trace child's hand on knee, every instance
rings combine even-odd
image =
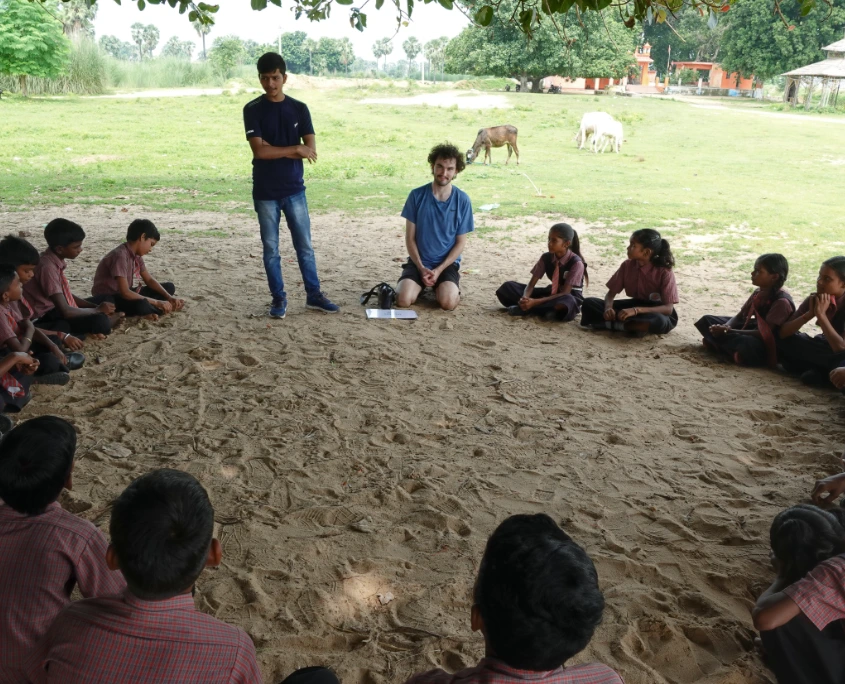
[[[185,299],[171,298],[169,302],[172,306],[174,311],[178,312],[183,310],[185,303]]]
[[[604,320],[609,321],[615,321],[617,316],[615,309],[611,308],[607,308],[604,312]]]
[[[103,302],[96,307],[96,311],[109,315],[113,314],[115,311],[115,305],[110,302]]]
[[[169,313],[173,310],[173,306],[170,302],[161,300],[150,300],[151,303],[163,313]]]

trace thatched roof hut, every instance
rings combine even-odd
[[[819,106],[824,107],[831,105],[835,106],[842,80],[845,79],[845,38],[832,44],[822,48],[828,55],[826,59],[791,71],[783,74],[787,79],[783,100],[795,106],[798,102],[799,89],[805,84],[807,88],[804,104],[805,109],[809,109],[812,99],[813,89],[817,79],[821,80],[822,88]]]

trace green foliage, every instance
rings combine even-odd
[[[128,61],[137,60],[138,56],[138,52],[133,44],[119,39],[114,36],[109,35],[105,35],[100,37],[99,45],[101,50],[106,54],[116,59]]]
[[[717,61],[721,44],[727,25],[726,21],[711,22],[708,12],[701,13],[696,9],[686,6],[674,17],[667,17],[665,21],[643,25],[643,41],[650,43],[654,67],[661,77],[668,72],[669,50],[671,46],[671,61]]]
[[[20,93],[27,95],[27,77],[55,78],[60,75],[67,61],[70,46],[68,41],[63,34],[61,23],[50,17],[37,4],[22,0],[0,0],[0,73],[17,77],[20,85]]]
[[[160,35],[159,29],[153,25],[144,25],[139,22],[135,22],[131,27],[131,33],[133,41],[137,47],[139,62],[146,58],[152,59],[154,50],[157,46],[159,41]]]
[[[729,72],[736,71],[745,76],[754,75],[761,79],[767,79],[784,72],[824,59],[825,55],[820,48],[841,39],[845,25],[845,0],[835,0],[829,17],[818,11],[802,17],[802,4],[800,0],[782,0],[781,9],[789,26],[785,25],[766,3],[755,0],[736,0],[726,16],[727,27],[721,46],[720,61],[724,69]]]
[[[701,77],[701,73],[696,69],[691,69],[685,68],[676,71],[671,78],[672,83],[684,85],[696,85]]]
[[[105,66],[107,83],[111,87],[125,89],[188,87],[204,85],[213,86],[222,84],[223,79],[215,73],[209,62],[191,62],[182,58],[161,57],[151,60],[146,60],[142,63],[122,61],[108,58]]]
[[[56,16],[62,23],[64,32],[72,41],[85,38],[94,41],[94,29],[93,22],[96,17],[97,11],[97,4],[89,4],[87,0],[65,0],[58,2]]]
[[[516,6],[513,0],[502,15],[496,14],[487,28],[470,26],[451,41],[446,49],[446,68],[450,71],[510,77],[533,81],[534,89],[538,89],[540,79],[551,74],[575,77],[624,77],[633,62],[634,34],[627,30],[620,20],[611,16],[604,19],[595,13],[582,13],[579,20],[573,9],[564,19],[559,33],[549,21],[543,21],[533,29],[532,37],[529,41],[522,31],[508,22],[508,8],[512,14]]]
[[[305,48],[305,42],[308,36],[303,30],[289,33],[282,33],[281,40],[282,55],[285,60],[288,71],[294,73],[306,73],[309,69],[309,56],[308,52]]]
[[[82,95],[95,95],[104,93],[107,85],[106,56],[90,41],[84,38],[71,43],[69,57],[60,75],[54,78],[45,78],[31,77],[27,79],[28,93],[36,95],[59,95],[72,93]],[[7,77],[0,77],[0,89],[18,93],[20,84],[17,78]]]
[[[193,42],[189,41],[180,41],[177,36],[172,36],[161,50],[161,57],[173,57],[179,59],[190,60],[195,46]]]
[[[209,60],[213,70],[224,79],[231,78],[234,74],[237,67],[243,63],[246,56],[246,52],[242,40],[236,36],[223,36],[225,37],[216,38],[210,51]]]

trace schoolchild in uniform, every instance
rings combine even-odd
[[[628,257],[607,283],[608,292],[604,300],[592,297],[584,300],[582,307],[581,326],[597,329],[606,329],[639,334],[664,334],[669,332],[677,325],[678,317],[673,305],[679,301],[673,270],[674,260],[669,244],[656,230],[642,229],[632,233],[627,251]],[[616,300],[616,296],[623,290],[630,299]]]
[[[61,385],[67,384],[70,378],[69,373],[68,360],[64,353],[43,331],[36,329],[31,320],[22,318],[18,307],[22,294],[22,288],[19,277],[13,267],[7,264],[0,264],[0,350],[8,352],[30,352],[40,362],[33,381],[40,384]]]
[[[79,225],[61,217],[47,224],[44,234],[48,247],[41,255],[33,277],[25,286],[24,291],[34,311],[33,321],[40,328],[63,329],[66,324],[72,334],[89,335],[102,340],[125,315],[115,311],[114,304],[107,301],[97,304],[72,294],[68,281],[65,275],[66,259],[74,260],[81,253],[85,232]]]
[[[780,329],[778,343],[778,356],[785,370],[800,375],[804,383],[829,387],[831,371],[845,364],[845,256],[836,256],[825,261],[821,266],[817,282],[817,291],[806,298],[792,316]],[[802,327],[815,318],[823,333],[812,338],[806,333],[799,332]]]
[[[438,668],[412,677],[406,684],[601,684],[623,684],[621,677],[609,667],[598,663],[567,666],[566,662],[587,647],[602,617],[605,601],[598,585],[597,573],[590,558],[549,516],[543,514],[527,515],[510,516],[501,523],[488,540],[474,586],[471,625],[473,631],[481,631],[485,642],[485,657],[475,666],[452,674]]]
[[[125,587],[122,575],[108,569],[106,562],[107,541],[102,532],[91,523],[63,510],[57,501],[62,489],[71,489],[76,433],[68,421],[52,416],[42,416],[26,421],[9,432],[0,444],[0,589],[3,608],[0,613],[0,682],[25,682],[24,665],[36,643],[46,632],[56,615],[69,603],[72,592],[77,585],[83,596],[88,597],[120,593]]]
[[[782,254],[763,254],[756,261],[751,276],[752,284],[757,287],[738,313],[732,317],[706,315],[696,322],[695,326],[702,335],[704,346],[714,352],[726,355],[739,365],[752,366],[768,365],[774,368],[777,364],[777,352],[776,339],[779,328],[791,317],[795,310],[795,305],[790,295],[782,289],[788,275],[788,262]]]
[[[0,240],[0,264],[8,264],[14,267],[23,287],[34,277],[36,268],[40,260],[40,256],[36,248],[25,239],[13,235],[9,235]],[[59,346],[63,346],[72,352],[81,350],[84,345],[82,340],[70,334],[70,327],[66,321],[56,321],[50,329],[36,326],[38,330],[42,330],[47,336]],[[32,320],[34,316],[34,310],[27,300],[26,295],[22,293],[21,298],[16,304],[21,320]],[[72,354],[68,354],[72,370],[75,363],[84,362],[84,357],[81,353],[78,357]]]
[[[537,315],[548,315],[555,320],[570,321],[580,312],[584,283],[588,279],[587,266],[581,255],[578,233],[568,224],[559,222],[550,228],[548,236],[548,252],[543,254],[532,270],[532,277],[527,285],[514,281],[505,282],[496,292],[497,298],[512,316]],[[536,284],[545,274],[552,285],[536,289]]]
[[[771,527],[770,536],[772,562],[777,572],[776,580],[759,598],[752,614],[755,627],[759,629],[767,663],[775,674],[779,684],[841,684],[845,665],[845,559],[845,511],[838,509],[826,511],[811,505],[799,505],[778,513]]]
[[[161,314],[179,311],[184,307],[184,300],[174,297],[176,287],[171,282],[160,283],[148,272],[143,257],[149,253],[161,238],[158,230],[151,220],[136,219],[129,225],[125,242],[107,254],[100,262],[95,273],[91,301],[113,301],[118,311],[132,317],[141,316],[155,320]]]

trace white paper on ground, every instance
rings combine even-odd
[[[416,312],[412,310],[396,309],[366,309],[366,317],[369,319],[417,319],[418,317]]]

